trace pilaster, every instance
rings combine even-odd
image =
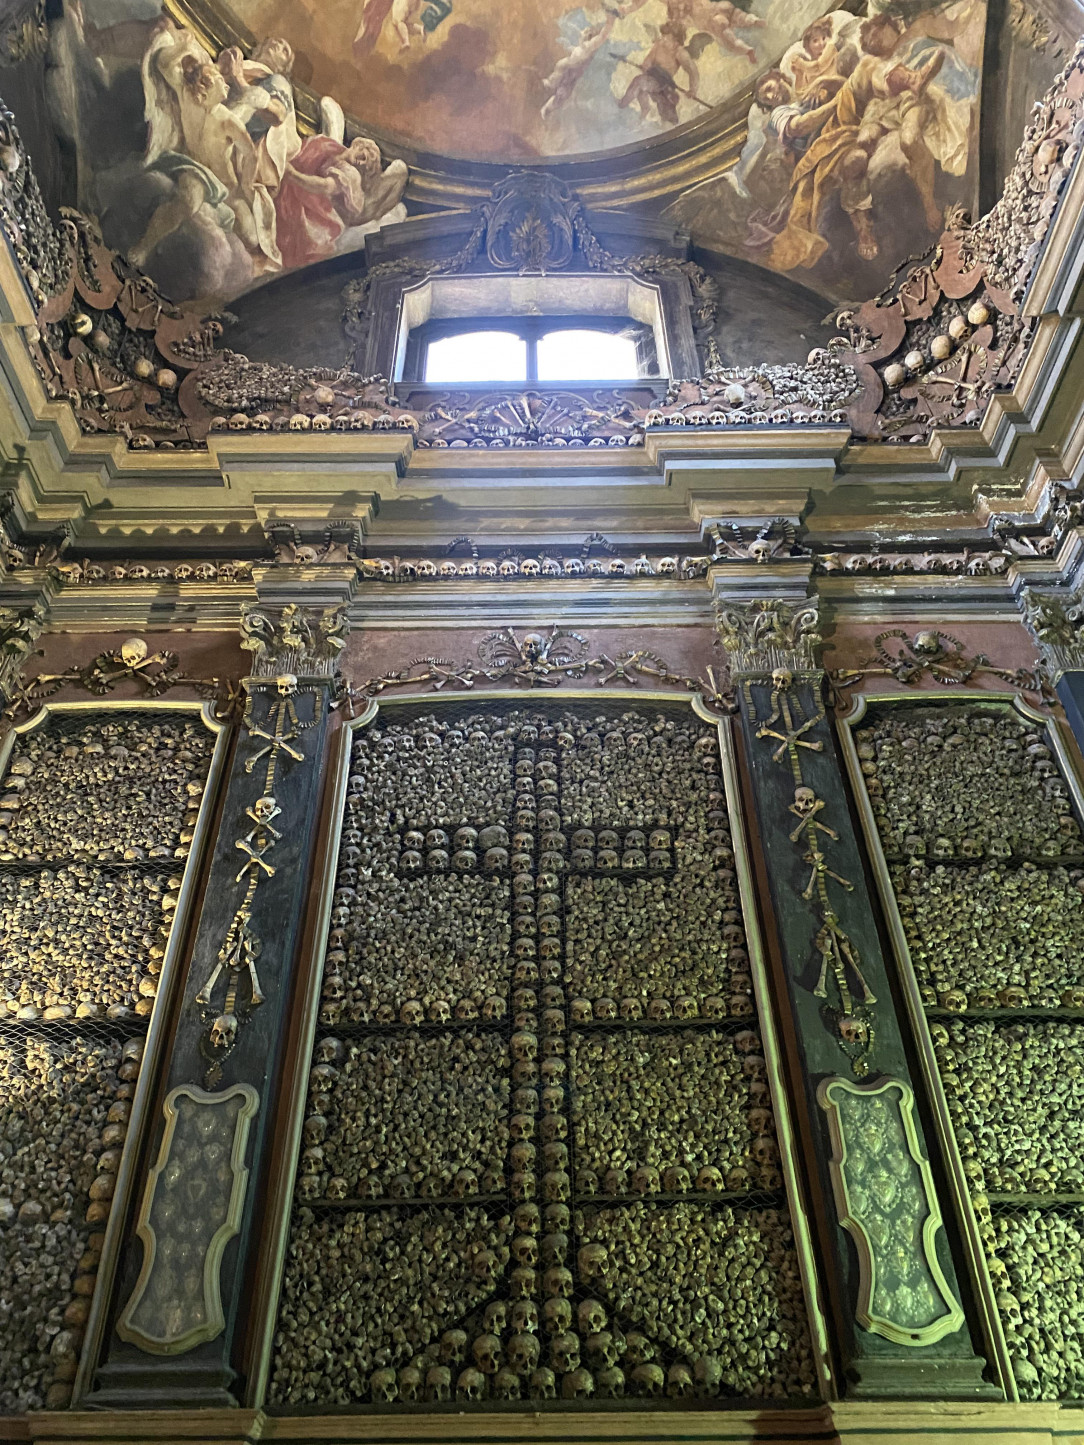
[[[807,595],[808,564],[789,560],[757,569],[714,568],[712,576],[717,628],[735,687],[740,733],[759,837],[762,895],[767,894],[779,1006],[789,1014],[791,1086],[804,1126],[810,1184],[823,1203],[812,1211],[820,1223],[822,1259],[846,1377],[854,1397],[939,1395],[944,1398],[993,1398],[966,1322],[961,1289],[944,1223],[951,1213],[939,1195],[878,931],[877,920],[827,711],[819,653],[818,599]]]
[[[111,1285],[103,1278],[90,1327],[81,1403],[92,1408],[230,1407],[240,1400],[236,1363],[246,1322],[247,1281],[259,1236],[260,1184],[269,1156],[274,1095],[280,1070],[295,954],[307,896],[315,839],[330,708],[344,636],[349,579],[328,577],[323,609],[299,603],[303,569],[278,568],[256,579],[259,601],[241,607],[242,646],[253,653],[252,674],[243,682],[236,739],[224,791],[220,825],[161,1082],[160,1101],[146,1136]]]

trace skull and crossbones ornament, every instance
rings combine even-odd
[[[245,773],[251,774],[261,759],[268,758],[268,777],[266,786],[270,789],[280,752],[297,762],[303,761],[304,754],[292,745],[305,728],[313,726],[314,721],[304,724],[300,722],[294,700],[299,691],[297,675],[285,673],[275,678],[275,688],[279,700],[270,705],[267,721],[272,730],[258,726],[252,721],[253,695],[249,697],[243,724],[250,737],[264,741],[265,745],[245,762]]]
[[[235,881],[241,882],[251,870],[259,870],[268,878],[273,877],[276,871],[274,866],[267,861],[265,856],[281,838],[281,834],[270,821],[282,813],[273,796],[265,795],[257,800],[253,806],[246,809],[246,815],[254,820],[255,826],[244,837],[237,839],[235,846],[247,855],[247,859],[236,876]]]

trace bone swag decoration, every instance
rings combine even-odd
[[[839,842],[839,833],[821,817],[827,805],[807,783],[803,771],[803,753],[823,753],[826,744],[810,734],[826,720],[825,706],[819,695],[821,674],[815,652],[820,642],[818,601],[788,602],[777,599],[759,599],[745,604],[721,603],[716,610],[718,633],[739,684],[743,708],[757,738],[772,747],[772,761],[790,769],[794,785],[793,800],[786,810],[798,820],[787,836],[810,871],[800,898],[816,907],[819,924],[814,943],[821,965],[812,993],[825,1001],[821,1015],[850,1061],[856,1078],[868,1073],[867,1057],[874,1044],[873,1007],[877,1000],[863,973],[858,949],[842,925],[830,891],[832,885],[850,893],[855,884],[831,867],[824,843]],[[767,693],[767,712],[761,712],[753,686]],[[828,1002],[830,983],[834,990],[834,1002]]]
[[[964,686],[977,674],[984,673],[1002,678],[1023,690],[1046,695],[1046,680],[1040,671],[1022,668],[1010,669],[996,666],[983,654],[968,655],[961,640],[938,629],[927,629],[911,635],[902,629],[888,629],[874,638],[875,655],[860,667],[837,669],[829,673],[830,683],[837,693],[859,684],[869,677],[890,677],[907,686],[913,686],[928,678],[941,686]]]
[[[176,654],[165,650],[153,653],[144,638],[129,637],[119,647],[99,653],[88,665],[71,667],[59,673],[41,673],[24,680],[19,674],[20,666],[30,654],[30,642],[37,639],[43,625],[39,608],[26,615],[15,615],[10,625],[10,643],[5,649],[8,661],[6,680],[0,673],[0,697],[5,701],[2,716],[9,721],[21,715],[30,716],[66,686],[75,686],[104,697],[124,683],[137,683],[144,698],[156,698],[177,687],[191,688],[205,698],[214,699],[216,715],[223,721],[232,714],[238,696],[235,685],[223,677],[197,678],[181,671]]]
[[[345,607],[317,610],[290,603],[275,616],[253,603],[241,608],[241,645],[253,654],[253,675],[245,682],[246,698],[240,726],[256,746],[244,762],[243,775],[250,776],[262,765],[262,792],[243,812],[248,823],[233,844],[241,855],[234,883],[245,886],[210,974],[193,1001],[206,1030],[199,1044],[207,1065],[205,1086],[212,1089],[222,1080],[222,1062],[235,1048],[241,1028],[266,999],[256,967],[264,945],[251,923],[258,889],[275,879],[274,851],[283,833],[274,823],[283,813],[273,791],[280,768],[305,763],[304,751],[297,745],[303,733],[320,722],[321,709],[320,688],[335,673],[348,630]],[[311,699],[311,714],[305,718],[298,712],[298,698]],[[219,1004],[215,997],[224,977],[224,990]],[[282,669],[272,676],[265,674],[268,668]],[[284,664],[292,664],[296,671],[285,671]]]
[[[599,687],[615,683],[634,685],[645,679],[663,687],[702,692],[707,702],[720,707],[730,705],[725,682],[717,682],[711,669],[707,681],[675,673],[664,659],[646,649],[623,649],[612,656],[602,651],[592,657],[588,638],[554,623],[547,632],[533,629],[519,636],[512,627],[499,629],[485,636],[478,645],[479,666],[429,656],[413,660],[404,669],[367,680],[358,688],[345,688],[350,699],[376,696],[390,687],[430,688],[435,691],[471,689],[479,682],[507,683],[524,688],[553,687],[594,674]]]

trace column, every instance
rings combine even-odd
[[[969,1331],[944,1219],[951,1213],[939,1196],[879,938],[875,912],[825,701],[824,678],[815,658],[819,641],[818,599],[806,596],[807,579],[793,564],[773,569],[775,593],[714,568],[717,631],[728,658],[738,701],[738,727],[760,843],[760,880],[779,1003],[790,1044],[792,1087],[804,1131],[824,1270],[844,1374],[855,1396],[994,1397]]]
[[[97,1347],[97,1365],[76,1405],[86,1408],[211,1407],[237,1404],[237,1354],[246,1314],[246,1281],[270,1139],[273,1100],[285,1034],[295,952],[302,925],[316,835],[331,695],[346,631],[344,599],[351,585],[345,576],[338,606],[310,607],[288,600],[294,568],[268,569],[255,577],[260,600],[242,608],[242,645],[253,653],[252,675],[243,683],[243,708],[214,852],[168,1059],[163,1067],[157,1108],[146,1134],[112,1282],[103,1277],[88,1330],[89,1353]]]

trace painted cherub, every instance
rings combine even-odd
[[[762,18],[747,12],[728,0],[667,0],[668,15],[671,20],[685,23],[693,30],[707,35],[724,49],[741,56],[751,63],[757,60],[756,49],[733,32],[764,27],[765,22]]]

